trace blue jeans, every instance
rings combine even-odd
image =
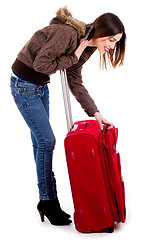
[[[54,174],[52,170],[52,158],[53,152],[55,145],[55,137],[49,122],[49,91],[47,85],[40,85],[34,84],[28,81],[26,81],[12,74],[11,79],[11,91],[16,104],[23,117],[31,131],[31,137],[33,145],[34,157],[36,165],[38,182],[39,194],[41,200],[50,200],[56,198],[56,180]]]

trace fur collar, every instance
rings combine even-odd
[[[73,27],[77,30],[78,36],[79,40],[80,39],[85,36],[86,31],[86,27],[85,23],[82,22],[77,20],[78,19],[73,18],[71,12],[66,8],[68,7],[63,7],[65,8],[60,8],[57,12],[56,14],[59,19],[66,24],[67,24]]]

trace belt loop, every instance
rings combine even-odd
[[[18,85],[18,78],[16,78],[15,85],[16,88]]]

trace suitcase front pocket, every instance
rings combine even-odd
[[[111,196],[112,194],[112,199],[114,206],[116,214],[115,220],[117,223],[121,222],[125,222],[126,215],[125,202],[125,191],[124,184],[121,172],[121,164],[120,155],[121,154],[117,153],[116,146],[118,135],[118,131],[115,127],[115,129],[109,130],[106,133],[103,140],[104,145],[107,158],[107,164],[108,168],[106,168],[107,173],[109,177]]]

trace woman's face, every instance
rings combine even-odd
[[[92,40],[94,44],[98,49],[101,54],[103,54],[109,50],[110,49],[114,49],[115,46],[118,41],[120,41],[121,37],[122,37],[123,33],[119,33],[119,34],[112,36],[99,38],[93,39]]]

